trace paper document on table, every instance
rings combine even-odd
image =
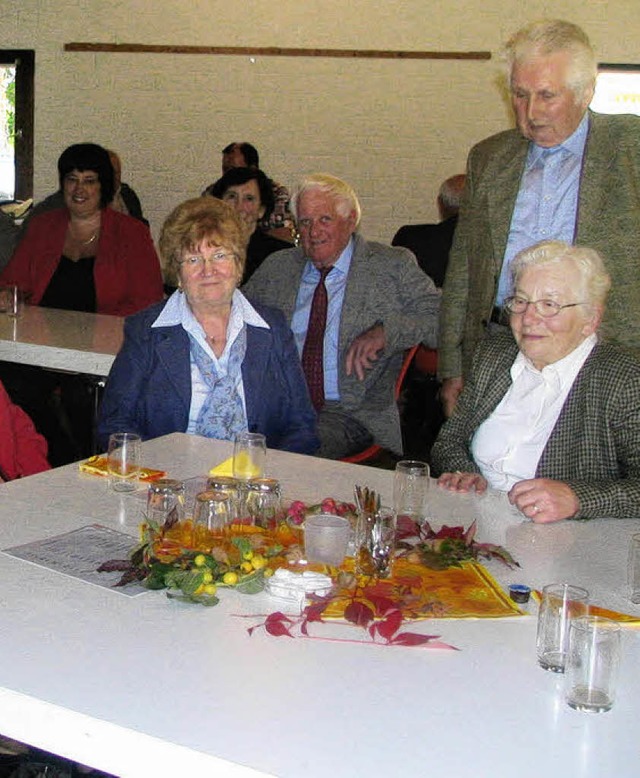
[[[98,573],[97,568],[106,561],[113,559],[127,559],[136,542],[136,538],[100,525],[94,524],[64,534],[7,549],[3,549],[3,553],[66,575],[113,591],[126,596],[135,596],[150,591],[136,582],[123,587],[114,587],[122,575],[122,572]]]

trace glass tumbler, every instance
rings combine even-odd
[[[254,478],[247,481],[246,506],[248,515],[254,525],[267,529],[275,528],[277,520],[282,512],[282,506],[280,484],[276,479],[266,478]]]
[[[590,713],[605,712],[611,709],[615,700],[616,686],[621,654],[621,632],[619,624],[611,620],[595,616],[583,616],[571,621],[568,651],[566,661],[566,702],[573,709]]]
[[[636,604],[640,603],[640,533],[633,535],[630,542],[628,564],[628,580],[630,588],[630,601]]]
[[[427,463],[415,460],[405,460],[397,463],[394,476],[394,496],[393,507],[397,516],[407,516],[420,524],[427,516],[427,498],[430,481],[430,470]]]
[[[113,490],[123,492],[135,490],[140,469],[141,445],[141,439],[138,434],[126,432],[110,434],[108,445],[107,466],[110,484]]]
[[[558,673],[564,673],[570,625],[572,619],[582,616],[587,614],[589,594],[585,589],[564,583],[547,585],[543,589],[538,617],[537,632],[537,653],[538,663],[543,669]]]
[[[146,519],[160,525],[164,524],[169,519],[180,522],[184,520],[185,496],[185,488],[182,481],[171,479],[159,479],[148,486]]]
[[[225,493],[210,491],[206,491],[196,494],[193,519],[194,544],[198,547],[204,544],[210,533],[216,536],[223,537],[228,526],[233,522],[233,509],[230,498]]]

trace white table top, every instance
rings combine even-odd
[[[62,370],[66,370],[99,376],[107,376],[112,363],[122,344],[123,317],[30,306],[25,306],[22,314],[17,319],[0,312],[0,360]]]
[[[439,634],[460,652],[362,645],[271,637],[260,631],[250,637],[245,629],[256,621],[233,617],[237,613],[265,614],[280,608],[264,594],[251,597],[225,590],[220,606],[209,608],[169,601],[161,591],[130,598],[0,554],[0,732],[121,776],[343,776],[440,776],[510,778],[578,778],[629,777],[638,775],[638,703],[640,696],[640,631],[624,628],[624,657],[618,701],[608,714],[588,715],[569,710],[560,697],[562,678],[538,669],[535,658],[535,617],[418,622],[410,630]],[[431,489],[433,523],[468,524],[477,517],[480,541],[503,543],[523,565],[513,572],[493,562],[486,565],[501,583],[524,582],[534,586],[565,580],[588,587],[596,604],[640,615],[640,608],[631,604],[624,584],[629,535],[640,530],[640,520],[601,520],[544,526],[530,524],[511,511],[500,496],[456,496]],[[74,465],[0,486],[0,548],[66,532],[94,521],[135,534],[143,500],[110,492],[104,479],[79,474]],[[354,483],[371,486],[391,499],[392,472],[269,451],[267,471],[281,480],[285,495],[313,502],[328,495],[350,500]],[[144,464],[184,478],[201,474],[230,454],[230,445],[180,433],[144,444]],[[322,624],[321,634],[340,634],[349,627]]]

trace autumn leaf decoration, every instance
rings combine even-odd
[[[365,639],[332,638],[309,634],[308,625],[312,623],[325,623],[322,617],[325,610],[334,600],[335,595],[313,598],[311,603],[304,608],[300,616],[290,616],[279,611],[269,614],[263,622],[248,628],[249,635],[262,628],[270,635],[276,637],[303,638],[348,643],[363,643],[393,646],[416,647],[439,649],[458,650],[453,646],[439,640],[440,635],[424,635],[419,633],[400,631],[404,621],[400,604],[387,597],[376,594],[373,587],[363,587],[358,589],[344,611],[344,618],[348,624],[363,629],[366,635]]]
[[[427,521],[419,524],[408,516],[398,516],[396,533],[397,551],[396,556],[403,557],[410,561],[437,570],[443,570],[453,566],[459,567],[464,560],[496,559],[511,569],[520,566],[503,546],[487,543],[480,543],[475,540],[476,526],[475,520],[466,531],[463,526],[451,527],[444,525],[437,531],[433,530]]]

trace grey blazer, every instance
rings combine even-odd
[[[366,241],[356,233],[353,255],[346,287],[340,323],[339,342],[339,387],[342,410],[356,419],[370,431],[376,443],[401,455],[402,449],[399,416],[394,396],[395,382],[400,369],[404,350],[420,342],[432,347],[436,344],[440,295],[431,280],[419,268],[414,256],[407,250]],[[300,247],[274,253],[268,257],[242,289],[250,299],[282,309],[290,324],[294,310],[301,276],[307,261]],[[346,353],[354,339],[378,322],[383,322],[387,344],[384,351],[361,383],[354,375],[347,376],[345,370]]]
[[[439,372],[442,378],[464,375],[468,372],[476,345],[485,332],[494,301],[512,216],[529,145],[517,130],[509,130],[484,140],[471,150],[468,161],[466,187],[443,290],[440,333]],[[603,339],[615,341],[640,355],[640,273],[638,269],[640,238],[640,116],[608,116],[590,113],[589,131],[581,176],[577,220],[576,243],[598,249],[612,278],[612,289],[601,332]]]
[[[579,517],[640,518],[640,361],[613,344],[599,343],[590,354],[577,376],[537,466],[536,477],[565,481],[576,493],[580,502]],[[432,450],[432,463],[436,472],[480,472],[469,451],[472,439],[479,425],[492,414],[511,384],[510,368],[518,352],[517,345],[509,333],[488,338],[481,343],[474,356],[472,370],[453,415],[443,427]]]

